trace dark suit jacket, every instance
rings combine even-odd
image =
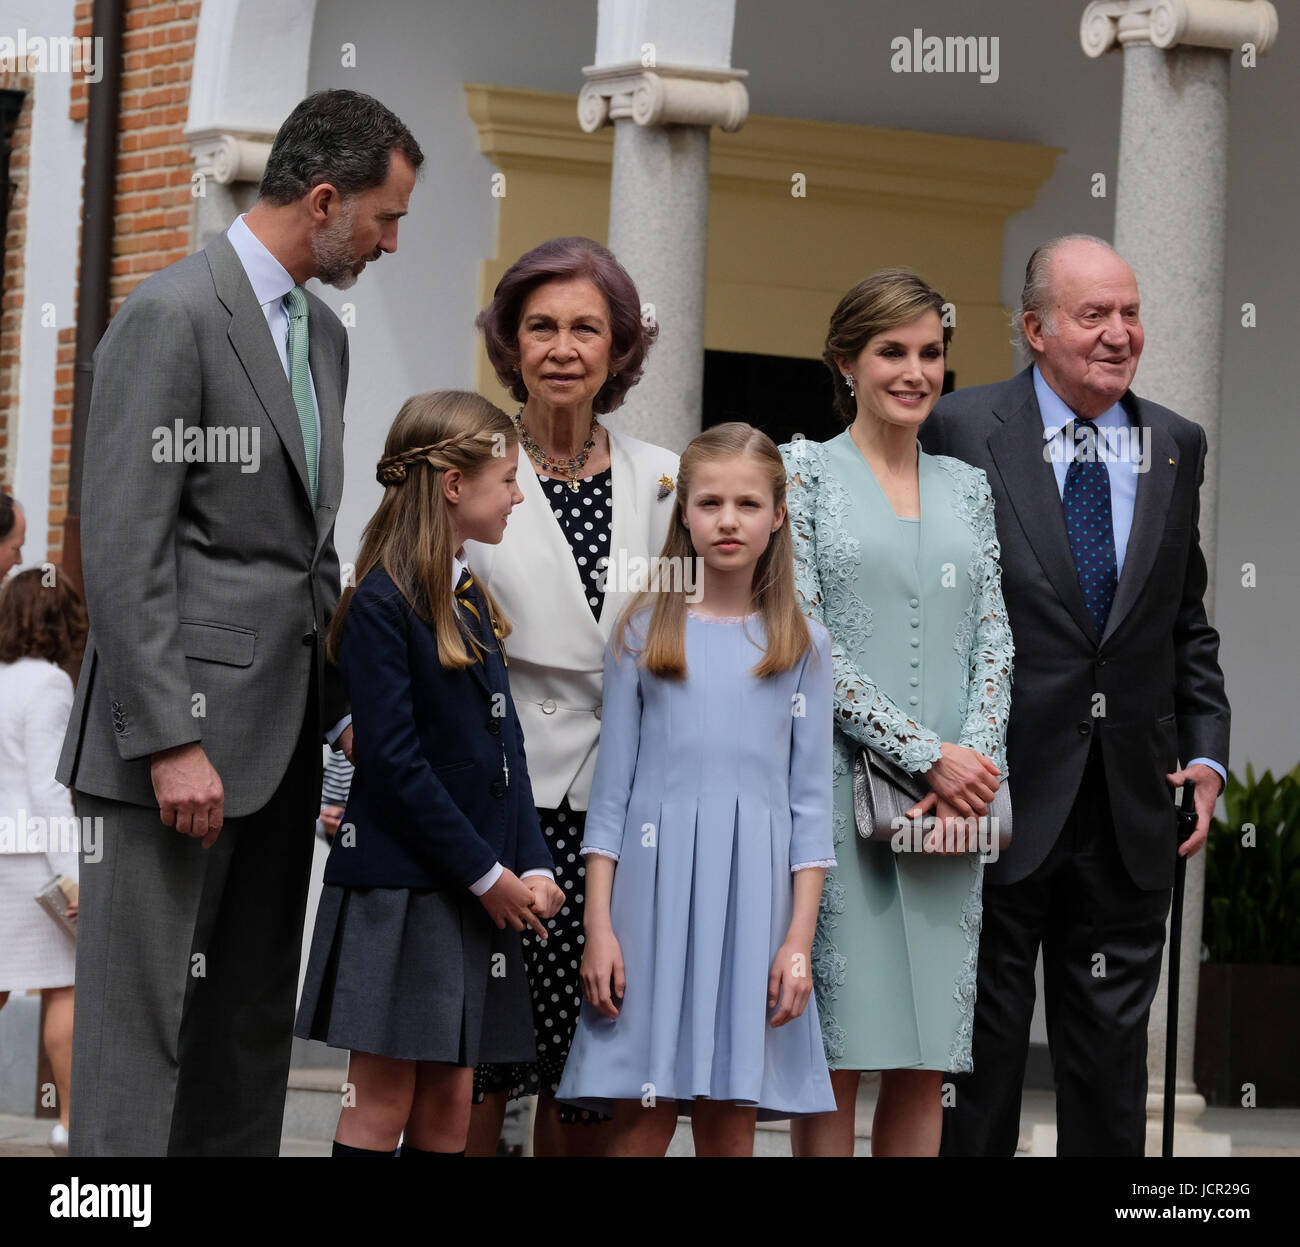
[[[342,682],[313,639],[324,634],[340,591],[333,532],[343,481],[343,404],[348,372],[347,332],[325,302],[308,293],[310,360],[320,415],[318,498],[313,511],[299,415],[265,317],[234,248],[222,233],[205,248],[143,281],[117,312],[97,349],[84,459],[82,525],[84,580],[91,632],[59,768],[60,782],[103,797],[150,807],[156,804],[149,771],[153,752],[198,740],[221,777],[227,818],[253,814],[268,802],[288,769],[313,684],[319,689],[318,716],[328,728],[347,712]],[[221,460],[220,429],[257,442],[256,470]],[[204,459],[187,461],[165,451],[177,427],[204,446]]]
[[[1044,454],[1043,428],[1030,368],[1005,383],[966,389],[942,398],[920,432],[927,452],[954,456],[984,469],[993,488],[1002,558],[1002,585],[1016,648],[1016,673],[1006,742],[1015,821],[1013,844],[985,876],[995,885],[1026,878],[1047,857],[1074,802],[1094,733],[1100,742],[1119,851],[1136,886],[1152,890],[1172,886],[1176,843],[1172,796],[1163,775],[1196,756],[1228,762],[1230,713],[1218,660],[1218,638],[1205,613],[1206,564],[1199,543],[1199,490],[1203,477],[1207,441],[1201,427],[1129,392],[1121,400],[1132,421],[1150,434],[1150,469],[1140,476],[1124,565],[1103,637],[1098,637],[1078,583],[1052,464]],[[1104,694],[1104,714],[1094,718],[1094,694]]]
[[[554,867],[533,802],[521,730],[499,650],[489,650],[484,661],[459,671],[442,667],[432,626],[417,616],[385,571],[378,567],[366,575],[349,604],[338,661],[351,699],[355,737],[355,770],[349,801],[325,867],[325,883],[440,889],[466,889],[499,862],[513,871]]]

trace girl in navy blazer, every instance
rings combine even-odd
[[[510,629],[487,589],[476,583],[462,561],[464,540],[497,543],[521,494],[516,483],[518,437],[508,416],[476,394],[439,390],[406,401],[389,432],[377,475],[385,496],[364,532],[355,588],[344,593],[332,623],[330,645],[348,687],[353,718],[356,768],[349,800],[327,862],[296,1032],[352,1051],[333,1155],[392,1155],[401,1138],[403,1156],[463,1155],[469,1119],[473,1069],[477,1062],[531,1060],[535,1055],[530,998],[518,934],[527,925],[546,938],[544,922],[564,903],[536,814],[501,642]]]

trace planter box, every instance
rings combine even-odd
[[[1300,1065],[1296,1058],[1300,1040],[1300,965],[1202,964],[1200,968],[1194,1072],[1195,1084],[1211,1106],[1242,1107],[1244,1083],[1254,1086],[1256,1108],[1300,1107]]]

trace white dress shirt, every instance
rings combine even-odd
[[[286,377],[290,377],[288,350],[289,317],[284,299],[296,285],[292,277],[248,227],[243,216],[237,216],[226,234],[248,277],[256,298],[261,306]],[[319,464],[320,425],[319,410],[313,377],[311,383],[312,400],[316,421],[317,469]]]

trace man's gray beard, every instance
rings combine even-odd
[[[357,213],[358,204],[354,201],[341,204],[339,217],[332,225],[312,236],[311,248],[318,281],[341,290],[347,290],[356,283],[358,276],[356,269],[359,262],[352,249],[352,229]]]

